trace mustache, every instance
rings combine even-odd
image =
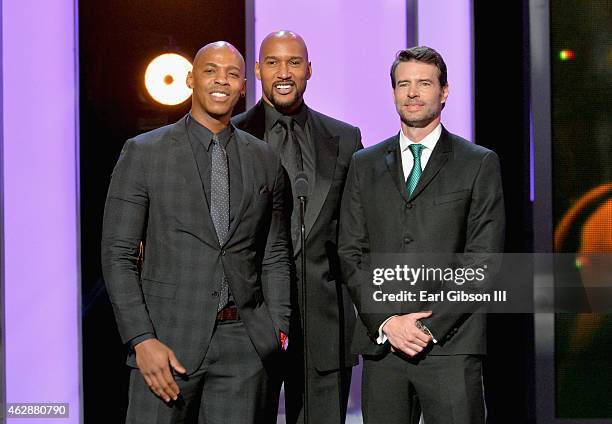
[[[216,87],[212,87],[208,92],[209,94],[218,93],[224,94],[226,95],[230,95],[230,91],[225,88]]]

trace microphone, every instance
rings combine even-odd
[[[296,175],[294,182],[294,188],[297,199],[298,198],[306,199],[308,196],[309,183],[307,174],[305,172],[301,172]]]

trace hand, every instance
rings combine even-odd
[[[177,400],[180,391],[178,386],[172,375],[170,367],[179,373],[183,374],[187,371],[179,362],[171,349],[156,339],[148,339],[134,346],[136,354],[136,363],[147,384],[152,391],[166,402],[173,400]]]
[[[431,311],[421,312],[398,316],[389,319],[382,329],[391,344],[393,351],[399,350],[408,356],[413,357],[420,353],[433,339],[415,326],[416,321],[431,316]]]

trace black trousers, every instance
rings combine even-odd
[[[362,383],[362,408],[364,424],[408,424],[414,421],[420,407],[426,424],[485,424],[485,409],[482,380],[482,357],[477,355],[425,356],[419,360],[409,359],[400,354],[390,352],[381,357],[364,357],[364,363]]]
[[[251,342],[241,321],[218,323],[213,336],[206,357],[198,370],[187,378],[175,377],[180,389],[181,395],[178,401],[167,404],[150,391],[138,369],[133,369],[130,376],[129,403],[126,424],[219,424],[223,423],[258,424],[275,423],[278,398],[274,399],[270,386],[270,378]]]
[[[318,371],[315,367],[309,367],[308,374],[309,407],[308,409],[309,423],[324,424],[341,424],[345,422],[351,379],[352,367],[343,367],[342,369],[323,372]],[[304,391],[304,379],[301,355],[293,356],[289,354],[286,359],[284,370],[285,412],[287,424],[299,424],[304,423],[303,395]]]

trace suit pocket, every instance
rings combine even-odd
[[[448,203],[464,200],[470,197],[471,193],[470,189],[462,190],[450,193],[439,195],[434,198],[434,204],[438,205]]]
[[[142,290],[145,295],[149,296],[153,296],[171,299],[174,299],[176,294],[177,286],[176,284],[157,281],[146,279],[142,279]]]

